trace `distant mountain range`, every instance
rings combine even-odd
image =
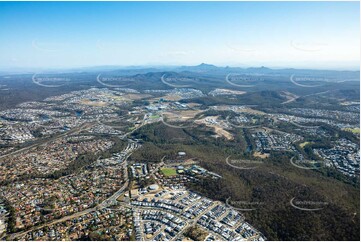
[[[264,66],[258,67],[252,67],[246,68],[225,66],[225,67],[216,66],[212,64],[202,63],[195,66],[156,66],[152,67],[148,66],[129,66],[129,67],[110,65],[89,67],[65,68],[44,69],[40,68],[33,69],[27,68],[16,68],[0,69],[0,75],[19,74],[41,73],[45,72],[50,73],[75,73],[84,72],[88,73],[101,72],[118,72],[123,74],[121,75],[128,75],[143,74],[151,72],[170,72],[168,71],[178,72],[211,73],[218,74],[230,73],[232,72],[253,74],[251,73],[264,74],[295,74],[312,73],[316,74],[349,73],[358,74],[359,70],[356,71],[322,70],[286,68],[280,69],[272,69]]]

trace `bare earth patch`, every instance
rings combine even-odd
[[[84,99],[80,101],[81,104],[90,106],[103,107],[107,105],[107,103],[106,102],[98,101],[92,101],[88,99]]]
[[[253,156],[256,157],[263,159],[267,158],[271,155],[270,154],[264,153],[263,154],[260,152],[254,152]]]

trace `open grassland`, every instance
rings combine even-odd
[[[307,145],[312,143],[310,142],[306,142],[308,141],[302,143],[301,142],[299,146],[302,148],[303,148]]]
[[[351,132],[355,134],[360,134],[360,128],[346,128],[343,130]]]

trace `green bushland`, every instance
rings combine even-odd
[[[145,141],[142,148],[138,150],[132,155],[144,161],[149,157],[153,160],[159,162],[164,155],[168,157],[176,157],[177,152],[181,150],[186,152],[187,156],[198,158],[202,166],[221,175],[223,179],[204,179],[197,183],[188,183],[189,188],[211,198],[225,202],[227,198],[237,201],[261,202],[255,211],[243,212],[248,221],[261,231],[270,240],[358,240],[360,228],[359,223],[359,186],[357,182],[351,183],[338,172],[332,169],[308,170],[299,169],[290,164],[290,158],[294,155],[289,152],[271,152],[270,158],[262,159],[263,163],[254,169],[246,170],[235,169],[226,164],[225,159],[230,155],[234,158],[253,158],[246,150],[247,146],[252,143],[249,131],[240,129],[233,131],[236,140],[230,141],[220,138],[215,139],[209,135],[214,133],[202,125],[186,129],[176,129],[168,127],[160,123],[145,126],[135,132],[134,136]],[[327,203],[322,210],[310,212],[296,209],[290,205],[290,200],[294,197],[301,201],[311,201]],[[325,144],[319,143],[319,146],[328,146],[325,139]]]

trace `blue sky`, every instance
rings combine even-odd
[[[0,2],[0,68],[15,67],[69,67],[111,65],[194,65],[204,62],[218,65],[287,67],[346,68],[358,66],[360,58],[360,8],[358,2]]]

